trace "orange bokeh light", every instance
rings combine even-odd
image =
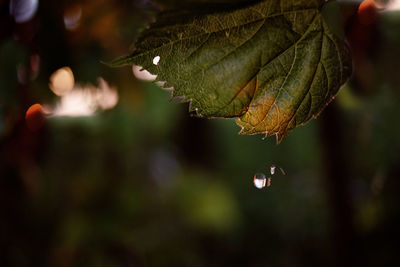
[[[361,24],[366,25],[370,25],[375,23],[378,17],[377,7],[374,0],[364,0],[360,5],[358,9],[358,17]]]
[[[26,113],[25,118],[26,124],[28,128],[30,131],[34,132],[38,130],[43,126],[45,122],[45,118],[42,105],[38,104],[33,104],[35,105],[30,106]]]

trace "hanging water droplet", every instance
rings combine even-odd
[[[266,180],[266,175],[262,173],[257,173],[254,175],[253,182],[255,187],[259,189],[261,189],[265,187],[266,186],[267,178]]]
[[[275,174],[276,166],[274,165],[273,164],[270,168],[270,174],[273,175]]]

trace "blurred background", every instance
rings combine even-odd
[[[287,266],[400,266],[399,252],[400,230],[400,22],[399,1],[392,1],[381,10],[366,5],[364,13],[357,13],[357,3],[341,5],[343,13],[348,15],[346,33],[354,56],[354,73],[351,80],[318,119],[294,130],[279,146],[273,137],[262,141],[261,136],[239,136],[234,120],[210,120],[194,118],[188,114],[188,105],[171,101],[170,94],[149,81],[153,77],[136,67],[113,69],[102,64],[128,52],[130,46],[142,29],[154,18],[160,7],[146,0],[0,0],[0,266]],[[272,164],[282,168],[287,175],[277,172],[272,178],[272,186],[260,190],[253,186],[253,174],[260,172],[268,173]],[[163,1],[171,5],[177,1]]]

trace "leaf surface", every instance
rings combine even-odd
[[[280,141],[290,130],[317,116],[336,94],[341,86],[345,83],[351,72],[351,61],[343,41],[331,32],[322,14],[322,9],[326,1],[322,0],[266,0],[238,9],[223,11],[186,10],[162,12],[155,23],[141,35],[130,55],[117,59],[111,65],[121,65],[130,64],[139,65],[158,76],[157,81],[166,81],[165,87],[174,87],[173,95],[180,97],[185,101],[191,101],[190,111],[196,111],[198,116],[213,117],[237,118],[237,124],[242,127],[241,134],[257,134],[276,135]],[[161,58],[156,66],[152,60],[157,56]]]

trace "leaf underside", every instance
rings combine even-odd
[[[237,124],[242,127],[241,134],[255,134],[276,135],[279,141],[294,128],[317,116],[336,94],[341,86],[345,83],[351,72],[351,61],[343,41],[329,30],[321,11],[325,0],[266,0],[241,9],[230,11],[197,15],[192,12],[178,11],[170,11],[160,14],[156,22],[142,34],[130,55],[118,59],[110,64],[116,66],[128,64],[139,65],[150,72],[157,75],[157,81],[166,81],[165,88],[174,87],[173,96],[182,97],[183,101],[191,101],[190,111],[196,111],[198,116],[213,117],[237,118]],[[161,56],[158,65],[152,64],[155,56]]]

